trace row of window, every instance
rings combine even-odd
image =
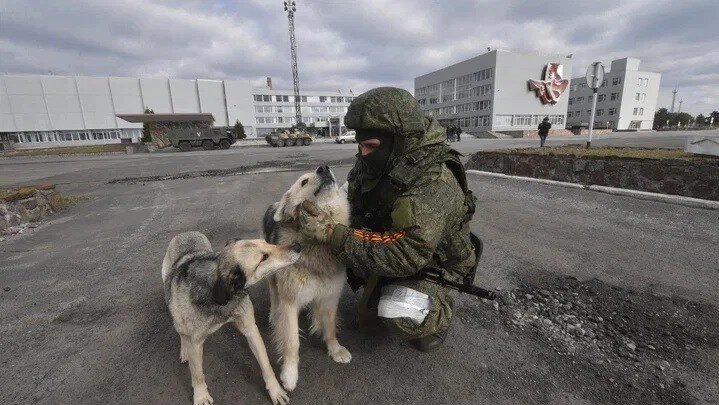
[[[447,127],[452,126],[450,125],[459,126],[460,128],[481,127],[489,127],[491,124],[491,116],[487,115],[482,116],[477,116],[454,119],[439,120],[439,122],[442,126]]]
[[[304,103],[309,102],[320,102],[343,103],[350,103],[355,97],[331,96],[301,96],[299,101]],[[262,95],[254,94],[254,102],[294,102],[294,96],[288,95]]]
[[[538,115],[520,114],[512,115],[506,114],[508,115],[495,115],[495,127],[525,126],[536,126],[546,117],[548,117],[551,124],[556,125],[564,125],[564,115]]]
[[[302,113],[347,113],[347,107],[333,106],[315,106],[311,107],[307,106],[300,107]],[[255,106],[255,113],[291,113],[295,111],[294,107],[293,105],[281,106]]]
[[[493,68],[488,68],[480,71],[468,74],[444,81],[440,83],[416,89],[415,94],[417,98],[433,94],[441,93],[443,100],[445,95],[457,93],[463,93],[468,91],[472,82],[476,82],[489,79],[493,77]]]
[[[647,87],[649,83],[649,78],[638,78],[638,82],[637,86],[640,86]]]
[[[76,141],[99,140],[110,140],[126,138],[132,138],[133,134],[139,137],[141,129],[131,130],[125,130],[113,129],[111,130],[93,130],[69,131],[26,132],[16,134],[17,142],[22,143],[57,142]]]
[[[573,105],[576,101],[577,104],[582,103],[585,101],[585,97],[581,96],[583,97],[575,97],[577,98],[571,97],[569,98],[568,103],[569,105]],[[602,102],[606,100],[606,94],[598,94],[597,97],[597,102]],[[618,93],[611,93],[610,96],[610,100],[616,100],[620,97],[619,96],[620,93],[616,92]],[[586,97],[586,102],[591,102],[591,96]]]
[[[645,101],[646,99],[646,93],[636,93],[635,96],[635,101]]]
[[[456,106],[449,106],[427,110],[425,112],[427,116],[449,115],[453,114],[460,113],[475,111],[480,111],[485,110],[491,107],[491,100],[483,100],[481,101],[461,104]]]
[[[571,87],[571,91],[577,91],[577,89],[581,89],[589,87],[588,86],[588,85],[585,80],[585,82],[574,84]],[[612,79],[612,85],[615,86],[621,84],[621,78],[619,77],[615,77],[613,78]],[[606,87],[607,85],[607,79],[604,79],[601,84],[600,87]]]
[[[582,112],[579,110],[575,111],[568,111],[567,116],[569,118],[578,118],[582,116]],[[609,108],[607,111],[609,116],[617,115],[616,114],[616,108]],[[604,115],[604,109],[597,109],[596,112],[596,116],[600,116]],[[591,116],[591,110],[586,110],[586,116],[589,117]]]
[[[295,124],[297,118],[293,117],[256,117],[256,124],[286,124],[290,125]],[[302,117],[302,122],[306,124],[310,124],[314,122],[323,122],[328,121],[331,117]]]
[[[636,116],[640,116],[644,115],[644,108],[640,108],[642,107],[638,108],[634,108],[633,111],[633,115]]]
[[[454,93],[446,94],[443,93],[441,98],[442,102],[446,102],[451,101],[458,100],[470,97],[474,97],[486,95],[492,93],[492,84],[483,85],[474,87],[466,89],[458,90],[455,95]],[[440,103],[439,98],[435,95],[428,98],[422,98],[418,99],[419,105],[430,105]]]

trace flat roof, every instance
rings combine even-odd
[[[117,117],[126,121],[133,123],[158,122],[190,122],[194,121],[209,122],[214,122],[215,120],[214,116],[210,113],[167,113],[163,114],[116,114]]]

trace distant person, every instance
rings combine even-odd
[[[461,135],[462,131],[461,127],[458,126],[456,130],[456,137],[457,141],[461,141]]]
[[[547,137],[552,126],[550,122],[548,117],[545,117],[538,127],[538,134],[540,138],[540,147],[543,147],[545,143]]]
[[[445,129],[445,133],[446,139],[447,142],[451,142],[452,130],[451,124],[450,126],[449,124]]]

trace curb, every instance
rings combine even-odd
[[[707,200],[682,196],[657,193],[635,190],[596,185],[588,185],[537,178],[510,175],[499,173],[475,170],[466,170],[468,174],[507,179],[519,180],[556,186],[567,188],[582,189],[614,195],[625,196],[645,200],[654,201],[696,208],[719,210],[719,201]]]

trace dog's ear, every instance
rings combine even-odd
[[[283,196],[277,205],[276,210],[273,216],[274,222],[281,222],[289,218],[288,212],[289,206],[290,193],[288,190]]]
[[[213,284],[212,289],[212,297],[214,302],[219,305],[224,306],[228,303],[231,297],[232,293],[230,289],[230,286],[225,279],[222,274],[218,272],[217,276]]]

